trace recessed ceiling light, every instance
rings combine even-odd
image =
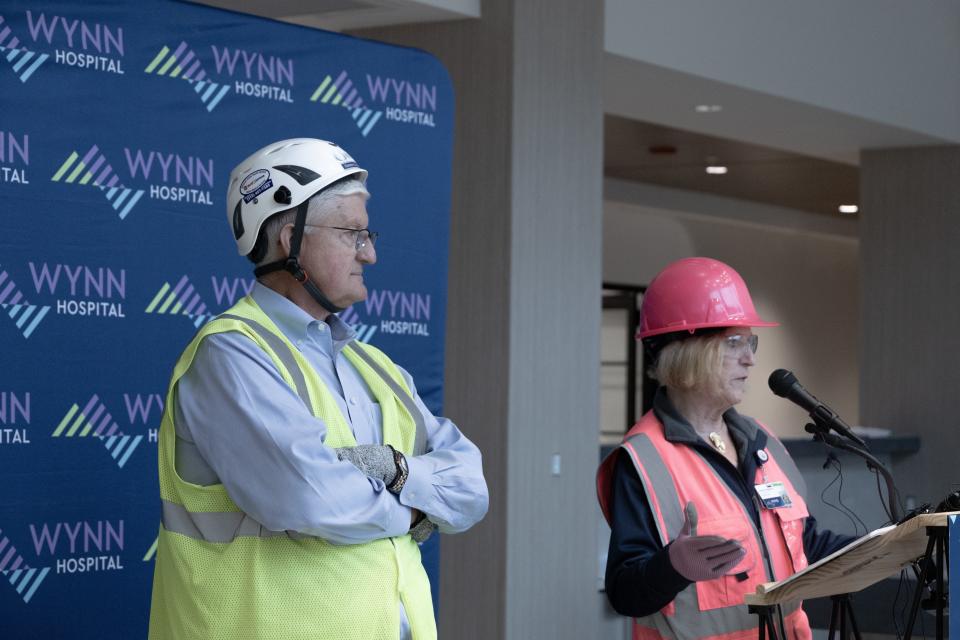
[[[840,213],[849,214],[854,214],[858,212],[858,205],[849,204],[847,205],[840,205],[838,209]]]
[[[728,173],[728,168],[726,166],[718,165],[711,165],[706,167],[706,173],[713,175],[720,175]]]
[[[700,104],[695,106],[695,111],[699,113],[713,113],[718,112],[722,110],[722,106],[717,104]]]

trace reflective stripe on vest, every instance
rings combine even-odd
[[[295,539],[311,537],[294,531],[272,531],[266,528],[255,519],[240,511],[220,512],[190,512],[183,506],[167,500],[162,500],[162,522],[164,529],[171,532],[181,534],[194,539],[212,543],[228,543],[241,536],[264,537],[286,536]]]
[[[665,546],[680,533],[684,520],[683,508],[679,503],[679,496],[668,469],[649,437],[644,434],[638,434],[626,440],[622,446],[628,453],[643,484],[646,495],[651,502],[656,518],[661,542]]]
[[[294,381],[297,394],[306,407],[308,411],[312,412],[312,406],[305,378],[292,353],[286,343],[277,336],[255,320],[232,314],[224,313],[217,317],[221,319],[227,319],[241,322],[245,324],[267,343],[281,361]]]
[[[280,359],[294,381],[297,394],[310,412],[312,407],[306,381],[288,345],[255,320],[232,314],[224,313],[219,318],[243,322],[268,344]],[[346,345],[380,376],[413,418],[416,428],[413,456],[425,454],[426,440],[426,430],[423,416],[416,406],[411,396],[366,352],[354,340]]]
[[[416,406],[411,396],[365,351],[354,341],[346,345],[378,374],[404,406],[414,421],[416,430],[415,435],[413,451],[414,456],[422,455],[425,451],[426,445],[426,430],[423,415]]]
[[[233,640],[261,640],[267,636],[296,640],[396,640],[401,627],[400,612],[405,611],[414,640],[436,640],[436,631],[428,579],[421,560],[419,548],[409,535],[375,539],[361,544],[335,545],[320,537],[268,529],[256,519],[242,512],[220,484],[203,486],[191,483],[176,474],[175,387],[190,365],[200,342],[208,335],[228,331],[240,332],[267,353],[289,388],[327,428],[324,443],[331,447],[356,445],[350,426],[323,380],[249,295],[198,332],[175,365],[159,433],[159,465],[163,520],[159,533],[149,629],[150,640],[193,640],[197,638],[229,638]],[[357,345],[343,351],[382,408],[383,441],[411,455],[416,438],[415,406],[398,368],[373,346]],[[359,354],[361,348],[379,367],[375,368]],[[399,388],[410,400],[409,405],[395,390]]]
[[[696,615],[671,615],[655,614],[634,620],[636,626],[651,631],[664,638],[704,638],[742,631],[756,631],[758,624],[758,616],[749,613],[746,606],[699,611]],[[692,585],[676,596],[674,602],[680,611],[696,611],[698,606],[696,600],[696,591]],[[801,603],[795,602],[782,605],[783,615],[789,617],[800,609]]]
[[[695,583],[681,591],[665,609],[649,616],[635,620],[635,638],[650,640],[654,638],[713,638],[757,629],[758,619],[743,605],[733,604],[719,607],[708,602],[702,610],[697,587]],[[621,447],[629,456],[642,483],[657,524],[658,533],[664,546],[678,535],[684,520],[680,492],[666,460],[672,457],[661,454],[649,433],[652,425],[643,421],[637,428],[645,428],[647,433],[639,432],[626,438]],[[802,477],[781,443],[768,433],[768,448],[775,465],[798,494],[798,503],[805,488]],[[740,509],[740,518],[746,523],[762,553],[758,561],[764,565],[763,572],[769,581],[776,578],[768,559],[767,540],[763,537],[747,507],[738,500],[730,498]],[[788,628],[789,637],[793,638],[795,629],[800,637],[809,637],[804,631],[806,617],[798,602],[780,607],[781,635]],[[726,483],[701,452],[694,450],[693,454],[712,478],[710,483],[726,489]],[[772,513],[761,515],[765,529],[776,526],[770,533],[781,533],[782,527],[778,517]],[[605,461],[601,471],[612,474],[614,465]],[[606,478],[597,482],[599,487],[610,487]],[[651,415],[645,420],[659,421]],[[601,495],[601,503],[610,497]]]
[[[641,480],[647,497],[651,500],[659,535],[664,546],[676,537],[681,529],[684,521],[683,506],[669,470],[650,439],[646,434],[638,433],[626,439],[620,446],[628,453]],[[787,476],[793,486],[803,498],[806,494],[806,485],[801,473],[781,442],[768,434],[767,447],[771,455]],[[704,464],[712,471],[720,483],[724,482],[709,463],[704,459]],[[752,517],[747,517],[748,521],[753,522]]]
[[[659,612],[636,620],[636,624],[655,631],[664,637],[699,638],[756,628],[757,618],[748,612],[745,607],[726,607],[717,609],[701,610],[694,585],[690,585],[676,596],[672,603],[683,614],[667,616]],[[639,433],[627,439],[622,446],[628,453],[643,483],[645,492],[655,512],[659,533],[664,546],[677,537],[683,525],[684,518],[679,495],[669,470],[647,434]],[[687,615],[691,611],[698,611],[697,615]]]
[[[242,322],[266,342],[281,361],[293,380],[296,392],[308,411],[313,412],[310,397],[305,378],[287,344],[255,320],[224,312],[219,318]],[[406,409],[414,421],[416,429],[413,452],[415,456],[425,454],[426,442],[426,430],[423,416],[416,406],[412,397],[365,351],[353,341],[346,346],[376,372]],[[177,458],[177,472],[187,481],[207,485],[220,483],[214,471],[197,452],[190,456],[182,455]],[[179,424],[174,424],[181,439],[177,447],[191,447],[196,452],[196,446],[192,441],[181,434]],[[202,483],[197,481],[198,477],[205,479]]]
[[[793,486],[806,502],[807,492],[807,488],[806,483],[801,473],[792,458],[786,450],[782,442],[768,434],[767,443],[767,448],[774,459],[787,476]]]

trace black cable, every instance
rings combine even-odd
[[[842,499],[843,481],[842,466],[838,458],[831,451],[823,468],[830,466],[836,468],[837,474],[834,478],[824,489],[820,494],[821,502],[827,506],[843,514],[851,523],[854,527],[854,535],[861,536],[858,524],[864,527],[864,536],[869,530],[863,521],[859,518],[855,512],[844,504]],[[839,481],[839,486],[837,492],[837,499],[839,506],[835,505],[826,498],[826,494],[831,487]]]
[[[870,530],[862,519],[861,520],[855,511],[844,503],[842,499],[843,478],[842,475],[842,464],[839,459],[835,457],[835,464],[840,475],[840,487],[838,493],[838,501],[840,505],[844,510],[855,518],[859,525],[863,527],[863,535],[866,535]],[[855,534],[859,535],[858,531],[855,526]]]
[[[884,511],[888,519],[888,524],[893,523],[895,520],[887,504],[887,500],[885,499],[883,490],[881,486],[881,477],[878,470],[871,466],[867,467],[873,472],[876,478],[878,494],[879,494]]]
[[[899,601],[901,592],[903,589],[906,578],[906,570],[901,570],[896,593],[895,594],[891,611],[893,620],[893,623],[897,640],[901,640],[903,636],[900,623],[906,613],[907,602],[904,604],[899,613],[899,620],[897,614],[897,605]]]

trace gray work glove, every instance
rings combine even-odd
[[[431,521],[425,515],[410,529],[409,533],[415,542],[419,544],[427,540],[430,536],[437,528],[436,524]]]
[[[394,458],[393,450],[388,445],[378,445],[368,444],[351,447],[343,447],[335,449],[340,460],[350,462],[370,478],[381,480],[385,485],[389,485],[395,478],[398,470]]]
[[[699,536],[696,533],[698,518],[694,502],[688,502],[684,510],[685,520],[679,535],[668,547],[669,559],[673,568],[685,578],[694,582],[719,578],[735,567],[742,559],[746,553],[745,549],[738,541],[713,535]]]

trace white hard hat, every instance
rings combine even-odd
[[[247,255],[253,249],[262,225],[272,215],[295,207],[326,187],[343,178],[352,175],[365,182],[368,172],[361,168],[347,152],[333,142],[310,138],[299,138],[275,142],[255,152],[231,171],[227,195],[227,215],[240,255]]]

